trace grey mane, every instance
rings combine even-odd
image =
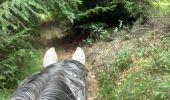
[[[64,61],[54,64],[50,65],[42,70],[43,71],[34,74],[30,76],[23,81],[22,82],[14,93],[11,97],[11,100],[86,100],[87,98],[87,90],[86,71],[84,65],[83,65],[77,61],[71,60],[64,60]]]

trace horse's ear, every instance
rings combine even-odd
[[[58,59],[57,56],[56,52],[54,47],[50,47],[52,48],[49,48],[46,52],[44,56],[43,62],[43,66],[46,67],[51,64],[52,64],[56,63]]]
[[[79,47],[78,46],[75,52],[72,57],[72,59],[78,61],[84,65],[85,65],[85,54],[83,50]]]

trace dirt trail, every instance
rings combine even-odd
[[[41,37],[44,42],[44,50],[45,52],[48,48],[53,47],[57,48],[56,49],[57,54],[59,58],[59,60],[66,59],[64,58],[69,58],[72,54],[78,44],[78,42],[71,41],[70,37],[65,36],[67,33],[64,32],[64,29],[63,29],[58,26],[59,22],[55,21],[49,21],[51,22],[47,22],[42,25],[42,35],[43,33],[42,37]]]
[[[62,29],[59,25],[58,27],[59,23],[60,22],[54,21],[50,21],[43,24],[42,23],[42,28],[41,35],[42,33],[41,39],[44,44],[44,53],[48,48],[53,47],[55,47],[59,60],[68,59],[70,58],[78,46],[83,47],[85,51],[87,56],[85,57],[87,58],[86,62],[86,66],[88,70],[88,100],[92,100],[94,99],[94,95],[96,86],[95,84],[96,84],[94,77],[95,79],[95,77],[92,71],[91,70],[89,62],[90,60],[88,56],[90,56],[87,51],[91,49],[89,47],[84,45],[82,46],[82,40],[86,38],[86,36],[78,35],[79,34],[73,35],[75,34],[70,35],[63,31],[65,30],[62,26]]]

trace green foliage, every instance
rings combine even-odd
[[[7,1],[1,4],[0,7],[0,16],[1,22],[0,20],[1,26],[0,24],[1,29],[0,34],[0,63],[1,65],[0,70],[1,68],[0,77],[1,75],[0,84],[0,88],[11,88],[17,84],[18,80],[21,80],[21,76],[19,74],[17,77],[17,73],[21,73],[23,71],[19,70],[19,69],[24,66],[29,67],[29,63],[31,63],[34,54],[33,53],[33,49],[30,43],[31,38],[32,38],[31,34],[35,33],[29,28],[33,28],[32,29],[37,27],[39,22],[38,17],[38,11],[43,9],[34,1],[32,0],[31,1],[21,0],[13,0],[11,1]],[[9,83],[13,83],[14,84],[9,84]]]
[[[112,11],[115,9],[116,5],[112,5],[111,7],[97,7],[93,9],[88,9],[86,12],[78,14],[77,19],[75,20],[80,20],[89,18],[90,17],[94,16],[94,14],[99,15],[99,14],[107,12]]]
[[[122,100],[126,99],[130,100],[134,100],[138,99],[143,100],[149,99],[150,100],[161,100],[159,99],[168,100],[170,97],[169,93],[170,89],[170,82],[169,78],[170,74],[170,62],[169,64],[170,57],[169,42],[169,38],[164,36],[161,36],[161,38],[154,38],[158,36],[157,35],[151,32],[147,32],[146,34],[139,39],[137,43],[133,43],[135,48],[127,50],[121,50],[121,48],[114,59],[112,64],[108,66],[104,66],[102,69],[98,69],[97,75],[98,85],[100,89],[99,88],[99,93],[98,98],[103,99],[107,99]]]
[[[131,26],[133,22],[137,20],[139,18],[144,19],[146,22],[146,17],[145,15],[148,10],[151,6],[151,2],[147,0],[134,1],[132,0],[103,0],[105,1],[99,0],[92,0],[94,1],[88,0],[82,0],[82,4],[80,5],[79,6],[79,12],[77,13],[76,14],[74,21],[74,25],[75,30],[80,30],[77,32],[85,34],[89,34],[87,41],[88,44],[93,44],[95,41],[100,40],[104,38],[107,38],[104,40],[113,40],[109,37],[111,37],[111,34],[112,34],[112,37],[116,35],[113,35],[114,34],[116,34],[122,27],[123,26],[128,25],[126,26]],[[107,29],[112,28],[110,27],[114,27],[115,28],[115,32],[113,32],[109,34],[108,33]]]
[[[148,99],[153,99],[154,97],[152,89],[154,88],[155,84],[153,80],[149,78],[150,77],[145,75],[148,73],[141,71],[137,72],[134,72],[128,75],[124,82],[123,82],[116,86],[116,87],[113,93],[114,94],[113,98],[117,99],[115,100],[122,99],[130,99],[132,100],[139,99],[143,100]]]
[[[72,24],[74,21],[76,12],[78,12],[78,8],[77,10],[78,4],[81,4],[81,0],[49,0],[47,1],[37,0],[42,7],[43,5],[43,9],[47,12],[51,12],[55,13],[55,17],[56,15],[58,19],[59,18],[63,19],[64,17],[65,21],[67,18]]]
[[[0,75],[0,88],[12,88],[22,79],[30,73],[37,70],[31,67],[35,67],[35,62],[36,58],[35,51],[31,44],[32,40],[33,40],[33,36],[37,36],[39,34],[37,30],[39,29],[40,25],[40,14],[46,14],[49,12],[55,12],[58,14],[58,18],[66,18],[66,20],[68,20],[72,22],[75,17],[74,12],[76,11],[77,5],[81,3],[81,1],[79,0],[64,0],[66,1],[60,0],[50,0],[46,1],[38,0],[4,0],[0,2],[0,66],[1,64],[0,69],[1,70]],[[26,69],[29,72],[25,72]],[[23,74],[22,76],[20,75]],[[11,84],[8,83],[13,83]]]
[[[116,56],[114,63],[113,61],[112,67],[119,67],[117,68],[121,71],[123,71],[128,68],[128,67],[132,62],[131,56],[129,52],[127,51],[129,50],[124,50],[126,51],[122,51],[118,52],[117,56],[116,54],[117,58]]]
[[[105,99],[109,99],[113,98],[114,96],[112,97],[113,91],[115,91],[116,85],[116,81],[119,74],[130,66],[130,64],[132,64],[131,54],[132,53],[128,52],[128,50],[125,50],[118,52],[114,61],[111,65],[104,67],[103,70],[99,69],[97,73],[98,79],[97,78],[100,89],[99,93],[103,95],[98,96],[100,97],[99,98]]]
[[[83,12],[78,13],[76,18],[75,21],[78,24],[82,24],[90,22],[105,22],[107,24],[111,24],[111,23],[107,22],[107,20],[112,21],[112,26],[113,25],[117,25],[114,22],[121,20],[126,22],[127,21],[132,21],[138,17],[142,16],[144,17],[143,15],[148,9],[151,5],[151,3],[149,1],[145,0],[140,1],[124,0],[118,1],[120,0],[114,0],[100,1],[102,0],[89,1],[85,0],[87,1],[83,1],[82,5],[79,7],[83,8],[82,7],[86,8],[85,11],[81,9],[79,10]],[[95,5],[92,7],[86,7],[90,5]],[[91,2],[94,2],[94,4],[89,3]],[[94,19],[94,18],[98,18],[99,19]],[[102,15],[105,14],[104,16]],[[109,18],[111,19],[106,19]],[[88,3],[90,4],[87,4]],[[102,18],[103,17],[105,18]],[[119,18],[116,18],[117,17]]]
[[[11,90],[1,89],[0,90],[0,94],[1,100],[9,100],[9,95],[11,94]]]
[[[13,82],[12,86],[13,85],[17,84],[17,80],[21,78],[20,77],[19,75],[17,78],[16,73],[18,73],[22,70],[19,70],[20,67],[18,66],[25,66],[32,62],[34,60],[31,60],[33,55],[34,55],[33,52],[31,44],[28,41],[30,37],[29,31],[28,30],[24,30],[20,32],[15,34],[2,32],[0,38],[0,60],[1,68],[0,66],[1,73],[0,71],[0,76],[4,78],[1,78],[0,81],[0,87],[2,88],[6,88],[3,86],[7,86],[8,84],[8,88],[9,88],[9,84],[6,83],[8,83]],[[24,62],[26,61],[31,61],[29,62]],[[28,67],[30,67],[29,65]]]
[[[73,21],[74,17],[75,16],[73,12],[77,5],[77,3],[82,3],[78,0],[73,0],[67,1],[59,0],[61,1],[55,0],[44,1],[38,0],[13,0],[11,1],[7,1],[1,4],[0,7],[0,12],[1,25],[2,29],[6,29],[6,27],[11,27],[15,30],[17,30],[21,28],[30,27],[34,26],[39,25],[39,18],[38,18],[40,13],[46,13],[50,11],[54,11],[60,13],[57,15],[62,16],[67,16],[67,18],[71,21]]]
[[[140,0],[136,1],[132,0],[1,0],[0,3],[0,69],[0,88],[13,88],[19,81],[32,72],[36,70],[35,63],[37,58],[34,49],[31,44],[34,37],[39,35],[38,31],[36,31],[40,28],[41,20],[40,15],[42,14],[47,15],[51,13],[59,19],[68,21],[73,23],[73,29],[79,29],[83,34],[87,33],[90,34],[86,42],[92,45],[96,41],[103,39],[107,39],[111,37],[107,29],[111,26],[117,26],[114,29],[114,33],[118,33],[118,32],[125,24],[132,25],[132,22],[140,18],[142,19],[147,18],[146,13],[150,8],[152,6],[158,6],[154,3],[151,5],[152,0]],[[115,99],[124,98],[136,98],[138,97],[145,98],[149,95],[145,95],[146,93],[150,93],[151,97],[164,99],[170,96],[164,92],[169,91],[169,80],[166,79],[170,76],[168,75],[170,63],[168,61],[170,60],[169,51],[161,51],[159,47],[155,46],[157,45],[153,43],[146,44],[152,48],[145,48],[146,46],[145,40],[141,39],[138,43],[139,49],[134,56],[131,52],[125,51],[120,51],[116,56],[115,60],[111,65],[104,68],[104,70],[99,70],[98,75],[99,85],[101,88],[101,99],[111,95],[111,98],[117,98]],[[128,76],[128,80],[119,85],[117,83],[118,75],[131,68],[130,65],[134,63],[131,56],[141,57],[145,60],[140,59],[138,60],[142,60],[139,64],[140,66],[144,66],[145,71],[141,71],[132,73]],[[146,77],[146,81],[144,78],[140,78],[141,73],[144,76],[146,70],[147,74],[154,77]],[[156,78],[153,76],[159,72],[162,76]],[[154,89],[154,91],[150,90],[145,93],[143,93],[147,88]],[[155,79],[161,77],[161,81]],[[152,87],[153,84],[157,86],[156,88]],[[138,84],[134,83],[138,80]],[[135,92],[130,92],[131,90]],[[136,97],[134,96],[136,92]]]
[[[112,0],[92,0],[94,1],[90,0],[82,0],[82,5],[79,6],[84,9],[80,9],[82,10],[86,10],[91,8],[95,8],[97,6],[105,6],[109,4]]]
[[[37,3],[33,0],[28,0],[30,1],[24,0],[14,0],[10,1],[7,1],[1,4],[0,7],[0,11],[1,27],[3,31],[8,31],[8,28],[13,28],[9,31],[15,31],[23,28],[30,27],[37,25],[38,21],[37,19],[38,13],[39,10],[43,10],[43,8]]]
[[[161,82],[159,80],[158,83],[156,90],[155,88],[154,95],[155,95],[157,99],[169,99],[170,96],[168,92],[169,92],[170,88],[170,83],[169,85],[170,79],[170,75],[169,74],[165,74],[162,79]]]
[[[104,23],[88,23],[90,24],[86,24],[79,27],[85,30],[82,31],[82,34],[87,33],[89,34],[88,38],[86,39],[86,43],[90,44],[91,45],[95,42],[99,40],[104,40],[110,37],[108,36],[110,35],[107,30],[106,27],[107,29],[107,25]]]

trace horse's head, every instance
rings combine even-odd
[[[22,81],[18,88],[16,89],[14,93],[11,97],[11,100],[59,100],[57,99],[64,100],[86,100],[87,98],[87,88],[86,71],[84,67],[85,63],[85,55],[83,51],[80,47],[78,47],[73,55],[71,60],[65,60],[58,62],[57,61],[57,55],[54,47],[53,47],[49,49],[48,49],[45,54],[44,56],[43,65],[44,66],[43,70],[34,74],[33,74]]]

